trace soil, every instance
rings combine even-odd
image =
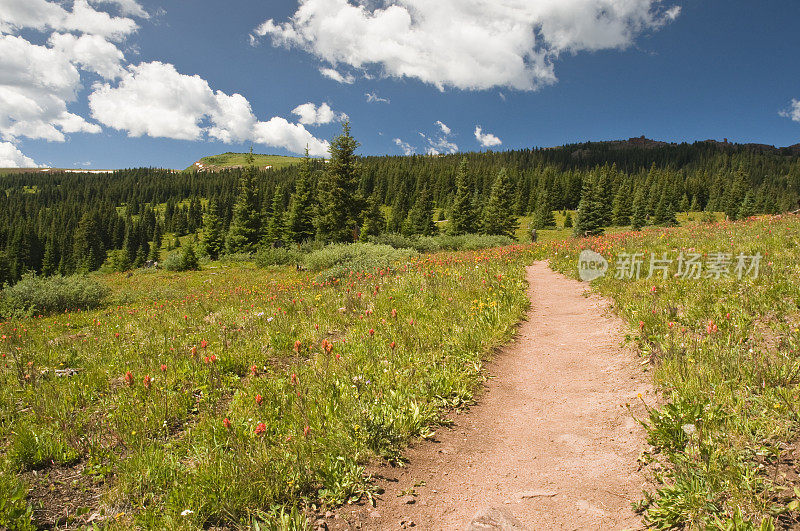
[[[633,350],[623,347],[625,325],[611,314],[608,301],[586,293],[586,285],[553,272],[544,261],[527,268],[531,308],[513,343],[498,352],[488,367],[489,378],[475,405],[468,412],[452,413],[453,427],[440,428],[432,440],[419,441],[407,451],[407,466],[375,465],[370,471],[384,490],[375,507],[368,504],[344,507],[324,522],[329,529],[395,529],[414,528],[428,530],[503,529],[635,529],[643,526],[631,507],[648,485],[645,476],[638,470],[637,459],[646,444],[644,431],[631,414],[642,418],[645,412],[638,395],[651,404],[656,400],[651,380]]]

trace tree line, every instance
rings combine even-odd
[[[309,241],[347,242],[388,233],[432,235],[443,229],[452,234],[477,233],[515,235],[520,216],[531,216],[531,228],[555,227],[554,211],[577,211],[575,218],[567,214],[565,225],[573,225],[576,235],[595,234],[610,225],[641,227],[647,224],[675,225],[677,211],[724,212],[730,219],[797,209],[800,196],[800,157],[788,152],[768,152],[707,142],[652,147],[603,143],[569,145],[560,148],[429,156],[357,156],[358,143],[345,123],[341,134],[332,141],[327,161],[305,157],[295,166],[262,172],[251,165],[215,173],[182,172],[153,168],[128,169],[109,174],[87,174],[54,172],[0,175],[0,282],[16,282],[27,270],[45,275],[92,271],[107,263],[112,269],[123,270],[158,260],[187,236],[200,253],[216,258],[224,254],[251,253],[261,246],[285,246]]]

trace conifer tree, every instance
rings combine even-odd
[[[367,201],[367,208],[364,213],[360,236],[361,239],[365,239],[369,236],[378,236],[383,232],[386,226],[386,220],[381,209],[381,205],[377,193],[373,193]]]
[[[152,238],[152,244],[148,258],[150,260],[156,262],[160,260],[160,252],[163,241],[163,234],[161,224],[160,222],[156,221],[153,231]]]
[[[581,194],[581,198],[578,206],[577,217],[574,229],[574,235],[579,237],[603,234],[602,218],[603,214],[599,200],[600,193],[596,182],[588,178],[584,180]]]
[[[633,213],[632,214],[631,223],[633,230],[638,231],[646,224],[646,201],[643,190],[640,188],[637,192],[634,199],[632,209]]]
[[[74,239],[74,254],[76,261],[77,270],[81,272],[89,272],[98,269],[105,259],[105,251],[99,235],[99,226],[94,214],[87,212],[82,217],[76,229]]]
[[[299,176],[296,182],[295,189],[290,201],[287,223],[289,236],[292,241],[299,243],[314,238],[315,230],[313,222],[314,218],[314,200],[311,179],[311,163],[307,147],[306,146],[305,155],[299,167]]]
[[[485,210],[484,208],[481,231],[485,234],[496,235],[505,235],[514,238],[519,225],[517,217],[513,214],[513,206],[514,196],[512,184],[505,169],[501,169],[498,174],[492,186],[490,195]]]
[[[555,218],[552,211],[549,195],[546,189],[543,188],[538,195],[537,204],[531,225],[531,228],[538,229],[555,228],[556,224]]]
[[[573,226],[573,220],[571,212],[566,212],[565,217],[563,228],[564,226],[565,230],[567,228],[572,228]]]
[[[456,177],[456,186],[455,197],[451,209],[450,218],[448,224],[448,233],[452,235],[458,235],[477,232],[477,217],[473,202],[472,185],[469,178],[468,171],[468,165],[466,159],[462,158],[459,164]]]
[[[613,216],[612,223],[616,226],[628,226],[631,222],[631,207],[629,202],[630,192],[626,187],[621,186],[614,197],[613,206]]]
[[[271,209],[272,213],[267,224],[264,237],[262,240],[262,244],[273,246],[279,246],[287,241],[287,230],[285,216],[283,209],[283,193],[279,188],[274,195]]]
[[[409,189],[409,180],[406,174],[400,174],[401,184],[395,196],[391,206],[391,215],[386,228],[391,232],[401,232],[405,220],[411,207],[411,193]]]
[[[42,267],[42,275],[47,276],[53,275],[57,270],[58,266],[57,259],[57,254],[55,233],[53,230],[50,237],[46,241]]]
[[[403,234],[408,236],[413,235],[421,235],[428,236],[436,234],[438,230],[433,220],[433,202],[428,191],[427,185],[423,185],[422,189],[418,196],[403,225]]]
[[[741,205],[738,212],[738,219],[745,219],[755,215],[756,212],[754,199],[751,191],[748,191],[745,196]]]
[[[200,268],[199,261],[195,252],[193,244],[191,242],[184,247],[181,255],[183,267],[184,270],[199,270]]]
[[[359,169],[358,158],[355,152],[359,144],[351,135],[349,122],[343,122],[342,133],[334,139],[330,146],[330,157],[323,180],[320,184],[318,212],[315,222],[318,239],[324,242],[347,242],[352,241],[358,218],[362,210],[362,202],[357,195],[359,180]]]
[[[219,215],[219,210],[217,201],[212,199],[209,203],[204,221],[202,245],[202,252],[207,255],[213,260],[217,259],[224,249],[224,238],[222,221]]]
[[[233,209],[233,216],[226,241],[228,253],[236,253],[240,252],[249,253],[253,251],[259,240],[261,228],[261,218],[256,190],[256,171],[255,166],[250,164],[241,175],[239,186],[239,194]]]

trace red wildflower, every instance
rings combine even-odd
[[[294,346],[293,350],[297,353],[299,354],[302,344],[300,340],[296,340],[294,344]]]
[[[252,365],[250,369],[251,374],[254,376],[258,374],[258,368],[256,365]]]
[[[258,393],[255,397],[255,401],[257,405],[261,405],[261,404],[263,401],[263,397],[259,394]]]
[[[143,383],[145,387],[145,388],[150,389],[151,385],[152,379],[149,375],[146,375],[143,379]]]
[[[370,329],[368,333],[369,333],[370,336],[374,336],[375,332],[375,330],[374,329]]]
[[[197,353],[197,348],[196,346],[192,346],[191,349],[191,353],[192,357],[195,357]]]
[[[262,435],[266,430],[266,425],[262,422],[261,422],[256,426],[255,430],[255,434],[258,435]]]
[[[166,364],[161,364],[160,368],[162,372],[166,372],[167,368]]]
[[[293,385],[297,385],[298,383],[298,379],[296,374],[294,373],[292,373],[290,379],[290,383]]]
[[[718,327],[717,326],[714,322],[713,320],[709,320],[707,324],[707,333],[710,334],[714,333],[718,331]]]
[[[134,378],[132,373],[131,371],[127,371],[124,377],[125,381],[128,386],[133,386],[134,382]]]
[[[310,426],[306,425],[303,430],[303,435],[306,437],[310,434],[311,430]]]
[[[396,344],[393,340],[390,344],[390,347],[393,351],[396,347]]]
[[[223,425],[226,429],[230,429],[231,428],[231,424],[230,420],[226,417],[223,421]]]
[[[207,348],[208,344],[209,343],[205,340],[201,340],[200,347],[203,349]]]

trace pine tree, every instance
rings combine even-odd
[[[599,193],[599,189],[596,182],[587,177],[584,181],[581,193],[581,198],[578,206],[577,219],[574,229],[574,235],[579,237],[603,234],[602,215],[603,217],[601,206],[598,199]]]
[[[631,222],[631,207],[629,201],[630,192],[627,188],[621,186],[614,197],[612,223],[616,226],[628,226]]]
[[[163,241],[163,234],[161,224],[157,221],[153,229],[152,240],[152,244],[148,258],[148,259],[157,263],[160,259],[160,252]]]
[[[285,215],[283,209],[283,192],[279,189],[274,193],[271,209],[272,213],[267,224],[264,237],[261,244],[272,246],[282,246],[288,239]]]
[[[684,193],[679,204],[679,210],[682,212],[686,212],[690,211],[690,202],[687,194],[685,193]]]
[[[513,214],[513,205],[514,197],[512,184],[505,169],[501,169],[494,181],[488,201],[483,213],[482,227],[481,227],[483,234],[498,235],[505,235],[514,238],[519,225],[517,217]]]
[[[76,229],[74,239],[74,254],[76,261],[77,270],[81,272],[89,272],[98,269],[105,259],[105,251],[99,235],[99,226],[95,217],[92,213],[87,212],[82,217]]]
[[[401,232],[403,224],[411,207],[411,193],[409,189],[409,180],[407,175],[401,173],[400,178],[401,182],[399,190],[396,193],[391,206],[391,215],[386,228],[391,232]]]
[[[555,218],[553,214],[548,192],[546,189],[542,189],[538,195],[537,204],[531,225],[531,228],[538,229],[555,228],[556,224]]]
[[[640,188],[637,192],[634,199],[632,209],[633,212],[631,222],[633,230],[638,231],[646,224],[646,201],[643,190]]]
[[[406,219],[403,226],[403,234],[408,236],[413,235],[421,235],[428,236],[436,234],[438,230],[433,220],[433,202],[428,191],[427,186],[424,185]]]
[[[755,215],[756,212],[754,199],[751,191],[748,191],[745,196],[739,209],[738,214],[738,219],[745,219]]]
[[[367,208],[364,213],[360,236],[361,239],[365,239],[369,236],[378,236],[383,232],[386,226],[386,220],[381,209],[381,205],[377,193],[373,193],[368,200],[367,204]]]
[[[456,179],[456,188],[455,197],[451,209],[450,218],[448,224],[448,233],[452,235],[457,235],[477,232],[477,217],[473,202],[472,187],[468,173],[468,167],[466,159],[462,158],[459,164]]]
[[[572,215],[569,211],[565,214],[565,218],[563,227],[566,228],[572,228],[573,226],[573,220]]]
[[[56,248],[55,236],[55,232],[51,230],[51,235],[46,242],[42,267],[42,275],[47,276],[53,275],[57,271],[58,265],[56,259],[58,252]]]
[[[349,122],[344,122],[342,133],[334,139],[330,146],[330,157],[323,180],[320,184],[318,214],[315,220],[317,236],[322,242],[352,242],[359,215],[363,209],[362,202],[357,196],[359,181],[359,169],[358,158],[355,151],[360,144],[351,136]]]
[[[239,185],[239,194],[233,209],[233,215],[226,242],[228,253],[249,253],[253,251],[259,240],[261,228],[261,218],[256,190],[256,170],[254,165],[249,165],[242,174]]]
[[[298,178],[296,182],[295,189],[290,201],[287,223],[289,236],[292,241],[299,243],[313,238],[315,233],[314,221],[314,200],[311,179],[311,164],[307,147],[304,157],[300,165]]]
[[[689,209],[689,211],[693,212],[697,212],[701,210],[697,195],[694,195],[691,202]]]
[[[194,246],[190,243],[184,247],[181,256],[184,270],[199,270],[200,268],[199,261],[195,252]]]
[[[218,205],[216,201],[212,199],[209,203],[207,212],[204,220],[202,246],[202,252],[207,255],[213,260],[217,259],[224,249],[224,238],[222,221],[220,218]]]

